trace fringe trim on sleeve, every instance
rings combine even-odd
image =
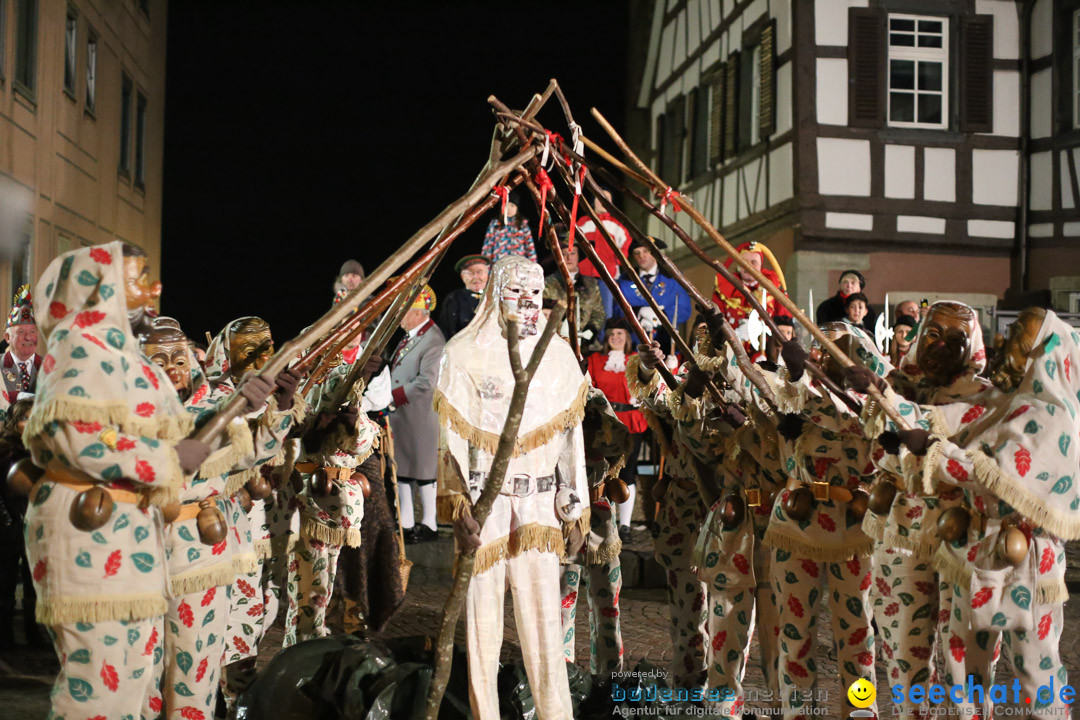
[[[936,536],[933,527],[920,531],[914,535],[904,536],[900,534],[890,525],[886,525],[881,540],[886,546],[919,560],[924,561],[932,560],[940,543]],[[865,533],[866,527],[865,518],[863,528]],[[872,514],[868,512],[868,516]]]
[[[437,517],[439,522],[443,524],[449,524],[457,520],[464,514],[471,509],[472,504],[466,496],[460,493],[445,494],[438,495],[436,499]]]
[[[652,397],[658,390],[662,380],[658,371],[654,371],[650,380],[646,383],[642,383],[639,378],[638,373],[640,366],[640,357],[636,354],[631,356],[627,362],[625,373],[629,391],[631,395],[640,401]]]
[[[587,504],[583,510],[581,517],[577,520],[570,523],[563,523],[563,534],[564,542],[569,539],[570,533],[576,528],[584,539],[587,545],[591,530],[591,507]]]
[[[581,423],[584,416],[586,398],[590,383],[585,381],[581,385],[571,405],[545,423],[518,437],[511,457],[519,457],[548,443],[557,435]],[[441,391],[436,390],[433,404],[441,423],[472,445],[490,454],[495,455],[501,435],[475,427],[455,408]]]
[[[259,472],[258,468],[251,468],[239,471],[230,474],[226,479],[224,493],[225,497],[231,497],[242,487]]]
[[[816,393],[810,388],[808,380],[805,374],[797,381],[790,379],[787,374],[787,369],[783,367],[778,378],[783,381],[769,383],[772,387],[776,401],[778,413],[800,414],[812,397],[816,399]]]
[[[617,478],[621,472],[625,467],[627,462],[628,462],[626,453],[617,457],[613,463],[608,458],[608,467],[604,478]]]
[[[318,541],[331,545],[340,546],[359,547],[361,543],[361,531],[355,528],[330,527],[312,520],[307,517],[301,518],[300,537],[306,539]]]
[[[1080,513],[1068,510],[1068,505],[1063,502],[1061,506],[1064,512],[1049,505],[1046,498],[1039,498],[1029,493],[1023,482],[1015,479],[1004,473],[996,462],[977,450],[968,450],[966,454],[973,463],[975,479],[993,494],[1007,503],[1038,526],[1045,529],[1064,540],[1073,540],[1080,539]]]
[[[622,543],[616,534],[615,536],[602,544],[595,549],[587,548],[586,553],[586,565],[605,565],[620,556],[622,549]]]
[[[228,424],[226,429],[227,439],[227,444],[210,455],[199,468],[198,473],[201,477],[207,478],[225,474],[235,466],[241,458],[248,457],[254,452],[251,433],[247,423],[240,419],[236,419]]]
[[[874,513],[868,510],[864,517],[861,525],[863,533],[872,539],[877,543],[881,543],[885,529],[885,518]]]
[[[533,523],[519,527],[509,535],[481,546],[476,552],[472,574],[476,576],[494,567],[498,562],[515,557],[529,550],[536,550],[555,553],[561,558],[565,553],[562,528]]]
[[[704,372],[709,373],[724,372],[727,365],[727,358],[720,356],[719,357],[706,354],[702,352],[699,352],[694,355],[694,363]]]
[[[184,595],[203,592],[210,588],[232,584],[235,578],[236,572],[233,558],[223,562],[185,574],[169,578],[169,587],[171,596],[175,598]]]
[[[703,398],[685,397],[685,385],[682,385],[674,391],[667,393],[665,400],[667,406],[675,420],[692,422],[702,420],[705,414]]]
[[[946,545],[941,544],[933,558],[934,566],[943,580],[958,586],[965,592],[970,592],[970,582],[972,571],[970,564],[957,558]],[[1068,590],[1063,578],[1036,582],[1035,602],[1044,605],[1056,604],[1065,602],[1069,596]]]
[[[761,541],[767,546],[777,549],[783,549],[803,557],[819,562],[842,562],[848,560],[856,555],[868,555],[872,553],[875,542],[869,538],[834,546],[824,546],[811,544],[804,539],[789,535],[770,525]]]
[[[50,626],[79,623],[92,623],[114,621],[135,621],[164,615],[167,609],[167,602],[164,595],[159,593],[137,593],[118,595],[96,595],[64,596],[53,598],[39,596],[36,606],[36,618],[39,623]]]

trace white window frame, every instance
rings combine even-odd
[[[1080,10],[1074,10],[1072,17],[1072,86],[1074,121],[1074,128],[1080,128]]]
[[[889,13],[887,20],[886,40],[887,66],[887,105],[886,110],[887,126],[892,127],[939,129],[947,129],[950,109],[949,62],[949,18],[942,16]],[[911,91],[915,96],[915,117],[918,118],[918,62],[937,62],[942,64],[941,112],[941,122],[937,123],[892,121],[891,117],[892,93],[892,79],[891,72],[893,60],[904,60],[916,62],[915,80],[917,89]],[[891,42],[892,30],[892,21],[896,19],[915,21],[916,30],[911,33],[918,39],[918,22],[928,20],[942,23],[942,48],[893,46]],[[901,33],[908,34],[906,30]]]

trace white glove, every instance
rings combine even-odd
[[[645,306],[640,309],[638,313],[638,319],[643,329],[647,332],[651,332],[661,326],[659,319],[651,307]]]

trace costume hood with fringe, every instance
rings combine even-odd
[[[514,380],[508,357],[499,294],[516,273],[542,275],[541,267],[520,256],[505,256],[495,263],[492,275],[472,321],[445,345],[433,404],[441,422],[474,446],[494,455],[507,417]],[[529,388],[514,453],[515,458],[545,444],[558,434],[579,424],[583,417],[588,384],[568,343],[560,337],[553,337]],[[537,325],[537,333],[520,340],[521,364],[527,365],[546,323],[541,313]]]
[[[928,324],[925,320],[920,323],[918,334],[908,351],[901,360],[897,372],[890,377],[891,384],[897,392],[912,401],[924,404],[943,404],[981,392],[990,387],[990,382],[981,376],[986,366],[986,351],[981,327],[978,321],[978,315],[971,307],[955,301],[946,301],[950,304],[961,305],[972,311],[973,319],[968,328],[970,343],[963,369],[947,386],[941,386],[929,382],[918,365],[918,351]],[[939,302],[931,306],[927,318],[932,315],[936,306],[944,304]]]

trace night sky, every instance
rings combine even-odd
[[[619,127],[623,125],[627,68],[627,7],[625,2],[469,3],[465,2],[411,3],[232,2],[183,0],[169,4],[166,106],[163,235],[163,312],[177,317],[190,337],[201,339],[240,315],[260,315],[270,322],[279,343],[296,334],[330,307],[332,282],[342,261],[353,256],[372,271],[390,252],[466,190],[485,161],[494,120],[485,99],[492,93],[516,109],[557,77],[587,135],[601,135],[587,113],[594,104]],[[460,256],[480,250],[487,216],[455,243],[432,283],[440,298],[461,284],[451,265]],[[539,119],[566,134],[554,98]]]

